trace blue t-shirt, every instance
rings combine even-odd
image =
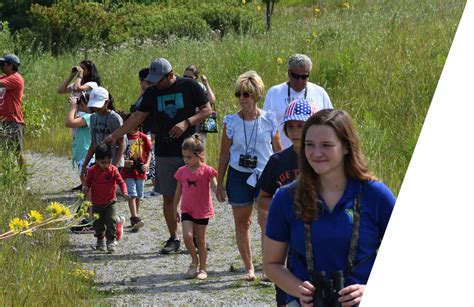
[[[288,148],[272,155],[268,161],[258,182],[258,187],[265,192],[273,195],[278,188],[294,181],[299,173],[298,164],[298,159],[297,155],[292,146]]]
[[[313,250],[314,266],[314,271],[326,271],[326,277],[339,270],[345,271],[345,285],[358,284],[366,284],[376,257],[377,250],[379,247],[389,220],[396,200],[393,194],[384,183],[375,181],[364,182],[357,180],[349,179],[343,195],[336,205],[331,214],[319,196],[321,210],[319,219],[311,223],[311,230]],[[293,193],[296,183],[294,183],[278,190],[274,197],[270,207],[266,229],[266,235],[273,240],[281,242],[288,242],[291,256],[289,265],[291,272],[302,281],[311,281],[308,273],[305,253],[304,232],[304,224],[303,220],[295,216],[293,201]],[[352,232],[352,221],[354,206],[354,200],[360,192],[361,210],[359,238],[355,258],[355,263],[352,272],[348,274],[348,255]],[[294,300],[294,297],[289,297],[288,301]]]

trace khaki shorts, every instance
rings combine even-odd
[[[21,151],[23,148],[23,143],[24,125],[13,121],[6,121],[0,123],[0,146],[6,146],[12,148],[16,148],[16,150]]]
[[[165,196],[174,196],[177,184],[174,175],[179,168],[184,165],[184,161],[182,157],[160,157],[156,156],[155,161],[155,171],[156,169],[155,177],[155,191]]]

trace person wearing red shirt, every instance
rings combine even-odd
[[[19,58],[13,54],[8,54],[0,58],[0,67],[3,74],[0,78],[0,145],[12,146],[16,149],[18,156],[18,163],[23,166],[26,162],[23,153],[23,148],[24,120],[22,110],[22,100],[24,88],[24,82],[23,78],[18,71],[19,70],[20,62]]]
[[[117,244],[116,235],[116,210],[115,206],[116,200],[116,185],[118,184],[123,194],[124,198],[128,200],[128,193],[126,185],[119,172],[116,166],[111,164],[112,156],[111,148],[105,144],[100,144],[95,149],[96,164],[90,168],[87,174],[87,178],[83,189],[84,193],[91,191],[91,199],[93,206],[93,212],[99,214],[99,218],[94,221],[93,225],[97,239],[97,250],[113,252]]]
[[[121,174],[126,183],[128,192],[130,197],[128,203],[131,216],[130,219],[132,228],[132,232],[136,232],[145,225],[139,215],[140,202],[144,197],[144,183],[147,177],[147,173],[149,168],[152,154],[152,146],[150,141],[145,134],[138,130],[140,128],[138,127],[131,131],[133,132],[127,134],[127,146],[124,154],[125,158],[125,167],[121,169]],[[127,121],[131,114],[129,114],[125,118]]]

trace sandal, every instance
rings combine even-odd
[[[207,275],[208,276],[206,272],[204,270],[200,270],[196,277],[196,278],[200,280],[204,280],[207,279]]]
[[[264,282],[270,282],[270,280],[266,274],[264,273],[262,273],[261,277],[261,281]]]
[[[255,274],[253,270],[249,270],[248,272],[247,270],[247,273],[243,275],[242,279],[245,281],[254,281],[256,278]]]
[[[190,264],[186,273],[186,277],[191,279],[196,277],[197,275],[197,266],[199,265],[195,264]]]

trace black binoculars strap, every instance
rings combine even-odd
[[[347,274],[351,273],[353,269],[355,261],[356,252],[359,238],[360,223],[361,205],[360,196],[359,194],[355,197],[354,201],[353,222],[352,233],[349,250],[348,259],[348,267]],[[312,246],[311,223],[304,223],[305,237],[305,251],[306,255],[307,265],[308,272],[312,275],[314,271],[313,246]]]

